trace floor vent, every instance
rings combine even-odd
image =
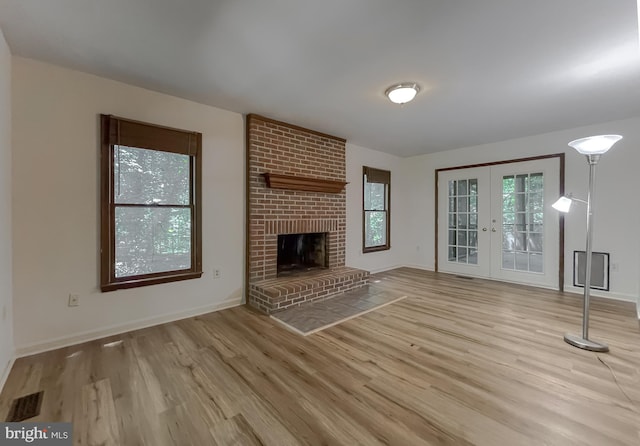
[[[609,253],[599,252],[592,252],[592,258],[591,277],[590,279],[591,289],[595,289],[609,291],[610,287],[609,282],[610,276]],[[574,281],[573,285],[577,287],[584,287],[586,277],[586,253],[583,251],[574,251]]]
[[[39,392],[35,393],[18,398],[13,401],[7,420],[7,422],[20,422],[38,416],[40,413],[44,390]]]
[[[455,277],[457,278],[469,280],[473,280],[475,278],[467,276],[456,275]]]

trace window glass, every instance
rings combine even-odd
[[[364,223],[363,246],[363,251],[368,252],[389,249],[390,245],[389,240],[390,227],[389,212],[389,206],[390,172],[378,169],[363,167],[363,219]]]
[[[169,271],[184,270],[191,268],[191,211],[187,208],[116,207],[115,215],[116,229],[115,246],[115,274],[117,278]]]
[[[365,215],[366,220],[365,223],[365,227],[367,228],[365,242],[365,247],[373,247],[386,245],[386,212],[368,211]]]
[[[178,204],[189,205],[190,164],[188,155],[122,146],[114,146],[114,199],[116,203],[157,204]]]

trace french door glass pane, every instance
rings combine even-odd
[[[503,269],[514,270],[515,268],[515,255],[514,251],[510,250],[506,250],[502,252],[502,267]]]
[[[477,223],[478,219],[477,212],[474,212],[469,215],[469,229],[477,229]]]
[[[464,196],[468,195],[467,190],[467,180],[460,180],[457,182],[458,186],[458,191],[457,195],[460,196]]]
[[[456,253],[456,247],[452,246],[449,246],[448,251],[448,260],[451,262],[455,262],[457,254]]]
[[[478,191],[478,180],[476,179],[469,179],[469,190],[470,196],[475,197],[477,197]]]
[[[473,247],[477,247],[477,232],[475,231],[470,231],[472,230],[468,231],[468,246]]]
[[[519,271],[529,271],[528,260],[528,254],[525,252],[516,252],[515,255],[515,269]]]
[[[448,222],[449,226],[448,247],[448,261],[452,262],[468,264],[478,264],[477,240],[478,236],[477,232],[478,208],[477,204],[478,196],[478,182],[476,178],[471,179],[455,180],[448,181]]]
[[[543,174],[541,173],[533,173],[535,174],[530,174],[529,179],[530,191],[533,192],[542,192],[544,189]]]
[[[115,237],[115,274],[117,278],[169,271],[183,270],[191,268],[191,212],[190,208],[152,207],[117,207],[115,211],[116,228]]]
[[[530,271],[534,272],[543,273],[543,255],[540,253],[530,253],[529,256],[529,265]]]
[[[449,213],[449,217],[448,218],[449,222],[449,226],[447,226],[451,229],[455,229],[457,226],[456,221],[456,217],[455,213]]]
[[[478,262],[477,255],[478,257],[478,250],[474,248],[469,248],[468,255],[468,263],[471,264],[477,264]]]
[[[468,204],[469,198],[468,196],[458,197],[458,211],[461,212],[467,212],[468,210]]]
[[[524,174],[503,176],[502,187],[503,204],[502,209],[502,268],[509,270],[539,273],[543,273],[544,269],[543,258],[543,251],[544,183],[544,178],[542,173]]]

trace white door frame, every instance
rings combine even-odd
[[[498,165],[540,160],[551,158],[557,158],[559,165],[559,187],[558,196],[564,195],[565,185],[565,153],[556,153],[547,155],[483,163],[435,169],[435,250],[434,254],[435,258],[435,271],[438,272],[439,232],[439,192],[438,188],[440,172],[454,170],[493,166]],[[564,214],[559,215],[559,227],[558,240],[559,244],[558,251],[558,289],[564,292],[564,242],[565,238],[564,233]]]

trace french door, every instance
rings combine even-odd
[[[550,207],[559,194],[559,163],[557,158],[546,158],[538,160],[462,169],[440,171],[438,177],[438,270],[456,274],[488,278],[553,288],[558,288],[559,248],[559,215]]]

